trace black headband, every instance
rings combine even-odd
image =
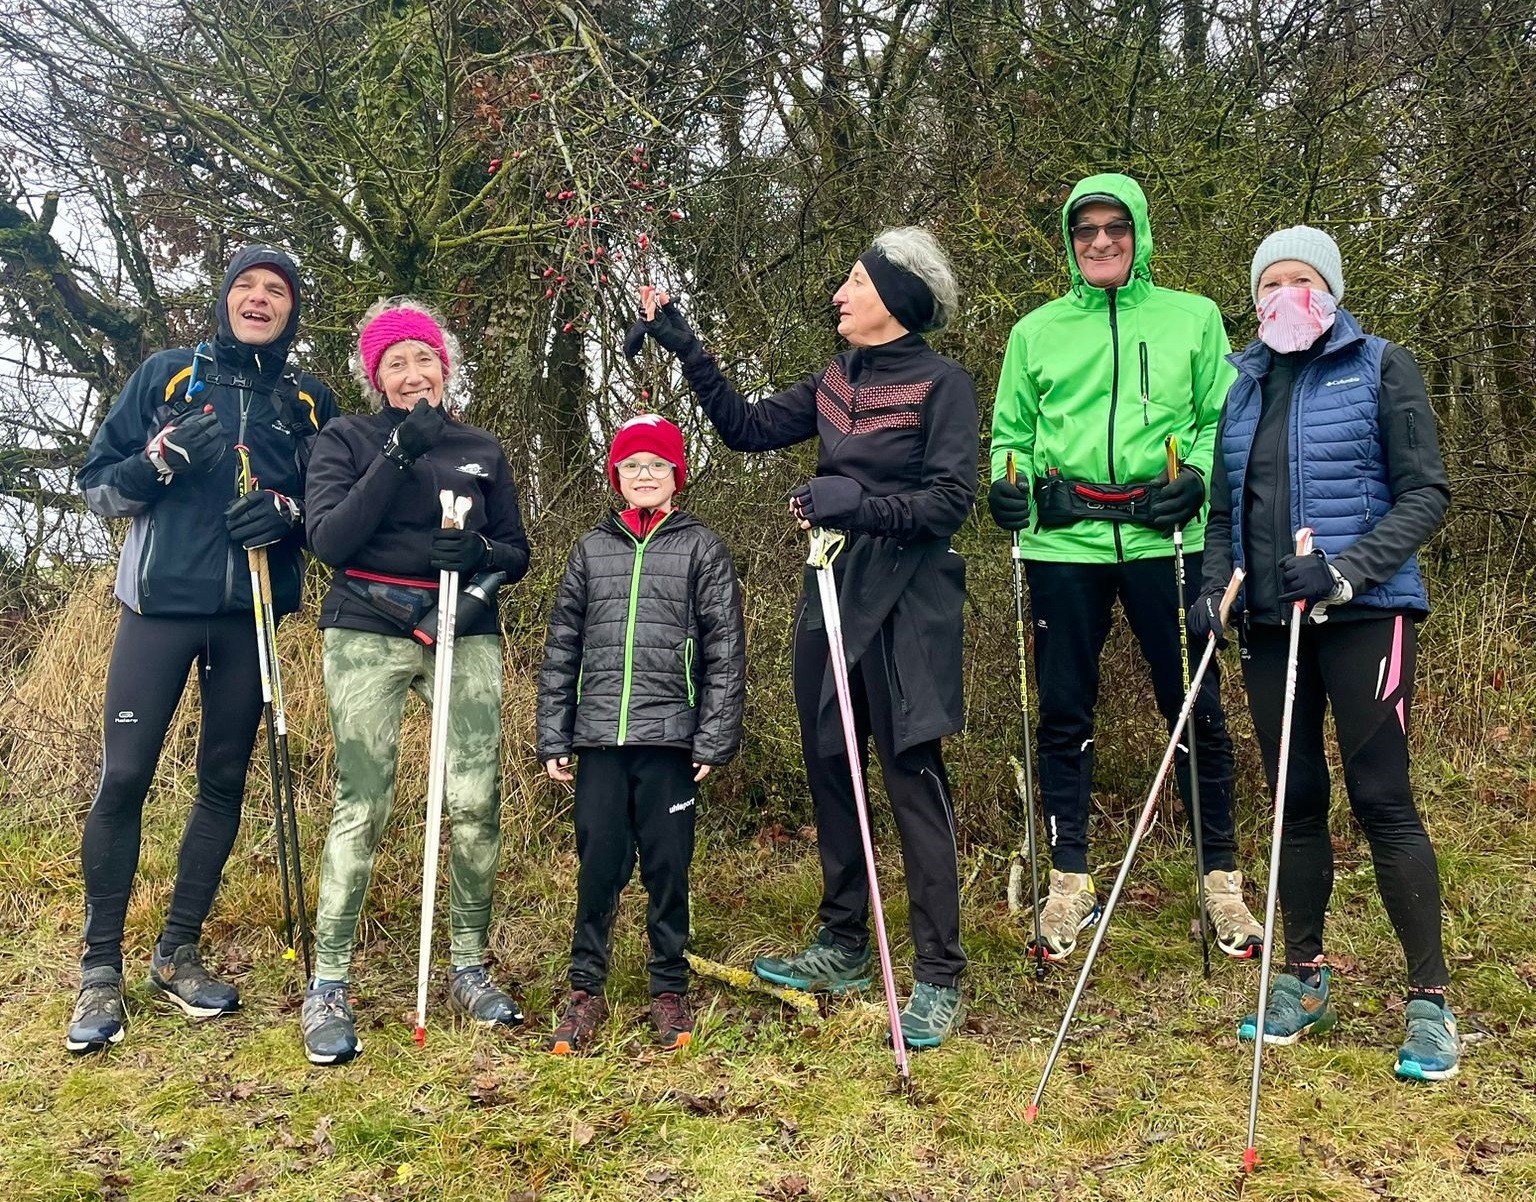
[[[900,324],[911,332],[922,333],[931,327],[935,313],[935,301],[932,291],[917,275],[893,263],[877,247],[872,247],[859,257],[885,307]]]

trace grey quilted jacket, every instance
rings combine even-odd
[[[673,510],[641,540],[614,514],[575,544],[551,615],[538,687],[537,753],[541,762],[588,747],[663,746],[690,750],[693,761],[714,766],[730,761],[740,746],[745,692],[745,641],[739,581],[724,541],[692,515]]]

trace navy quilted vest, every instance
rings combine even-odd
[[[1340,308],[1323,352],[1303,370],[1295,385],[1289,418],[1291,528],[1312,527],[1315,545],[1333,559],[1381,522],[1393,504],[1378,422],[1380,367],[1387,340],[1365,334],[1352,314]],[[1243,497],[1248,457],[1262,408],[1261,381],[1269,365],[1269,349],[1257,340],[1229,358],[1240,374],[1228,393],[1221,448],[1231,493],[1233,565],[1244,566]],[[1416,557],[1411,557],[1389,580],[1355,596],[1350,604],[1428,613],[1427,595]]]

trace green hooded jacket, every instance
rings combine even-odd
[[[1005,476],[1007,453],[1014,452],[1021,485],[1054,469],[1067,479],[1126,484],[1152,482],[1166,469],[1165,439],[1175,436],[1180,458],[1209,481],[1218,421],[1235,370],[1225,359],[1231,349],[1217,305],[1206,297],[1155,286],[1149,269],[1154,247],[1145,195],[1137,182],[1119,173],[1085,177],[1074,189],[1060,214],[1073,289],[1024,316],[1011,331],[999,380],[992,429],[991,479]],[[1045,530],[1034,520],[1020,535],[1022,558],[1052,562],[1105,563],[1173,555],[1172,541],[1158,530],[1139,525],[1089,520]],[[1114,196],[1129,210],[1134,224],[1134,258],[1131,279],[1119,289],[1101,289],[1085,283],[1076,260],[1068,227],[1072,207],[1090,193]],[[1204,548],[1205,509],[1185,527],[1186,550]]]

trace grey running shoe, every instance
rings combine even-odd
[[[657,1032],[658,1042],[664,1050],[679,1050],[691,1042],[695,1024],[685,995],[672,992],[655,995],[650,1006],[650,1017]]]
[[[912,994],[900,1013],[900,1026],[904,1040],[908,1046],[919,1049],[937,1047],[947,1040],[959,1027],[964,1017],[964,1006],[959,989],[920,981],[915,983]]]
[[[206,1019],[232,1013],[240,1007],[239,993],[235,987],[212,976],[203,964],[198,946],[194,943],[178,946],[170,957],[161,957],[157,944],[153,953],[148,979],[151,995],[176,1006],[193,1019]]]
[[[362,1052],[362,1044],[357,1035],[354,1015],[349,1002],[347,982],[312,981],[306,991],[301,1014],[301,1024],[308,1061],[318,1065],[339,1065],[349,1062]]]
[[[1236,871],[1212,870],[1204,878],[1207,916],[1216,944],[1225,955],[1235,958],[1252,958],[1262,950],[1263,928],[1247,907],[1242,896],[1243,875]]]
[[[452,970],[450,978],[450,998],[455,1007],[468,1018],[482,1026],[516,1026],[524,1022],[524,1014],[513,997],[495,985],[485,967],[479,965]]]
[[[65,1040],[67,1050],[76,1054],[101,1050],[124,1039],[126,1024],[126,1014],[120,970],[109,966],[86,969],[82,975],[82,985]]]
[[[771,983],[800,990],[838,994],[869,987],[871,980],[869,969],[871,957],[868,946],[859,952],[837,945],[823,927],[818,933],[817,940],[803,950],[785,957],[759,956],[754,963],[754,971],[757,976]]]
[[[597,1028],[609,1016],[609,1009],[603,994],[593,994],[583,990],[574,990],[569,994],[561,1021],[545,1043],[545,1050],[554,1055],[568,1055],[586,1049],[594,1036]]]
[[[1049,894],[1041,913],[1041,940],[1046,959],[1053,962],[1066,959],[1075,950],[1079,934],[1097,923],[1101,915],[1101,909],[1096,899],[1091,875],[1084,873],[1069,873],[1051,869],[1049,876]]]

